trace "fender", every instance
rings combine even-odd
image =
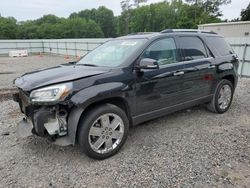
[[[215,88],[218,84],[221,79],[226,78],[232,80],[234,87],[235,88],[236,88],[238,81],[238,75],[237,70],[234,65],[234,64],[230,62],[228,62],[218,65],[218,75],[217,77],[218,79],[215,85],[214,86],[213,92],[214,90],[215,92]]]
[[[82,114],[88,105],[101,100],[110,98],[115,97],[120,97],[125,98],[126,92],[128,90],[128,86],[122,83],[118,82],[114,82],[110,83],[106,83],[98,85],[93,86],[88,88],[86,88],[80,91],[71,97],[70,101],[74,104],[74,106],[69,115],[68,122],[68,139],[70,143],[74,145],[76,141],[76,137],[78,125],[79,122]]]
[[[224,62],[226,63],[223,63],[219,65],[218,64],[218,69],[219,77],[220,79],[225,77],[228,76],[232,76],[234,80],[234,83],[233,83],[236,87],[238,79],[237,69],[235,69],[235,67],[233,63],[229,62]]]
[[[84,89],[78,92],[74,95],[72,97],[70,100],[75,106],[81,106],[84,108],[88,106],[90,104],[99,100],[100,100],[113,97],[120,97],[125,98],[126,96],[127,91],[128,93],[129,88],[126,84],[119,82],[113,82],[109,83],[106,83],[92,86]]]

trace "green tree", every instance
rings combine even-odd
[[[87,20],[83,18],[75,17],[77,18],[65,19],[60,26],[60,31],[62,31],[62,38],[98,38],[103,37],[103,33],[100,27],[97,23],[92,20]]]
[[[20,22],[18,26],[17,37],[19,39],[34,39],[38,38],[38,29],[39,27],[32,21],[28,21],[24,22]]]
[[[151,16],[150,7],[148,6],[143,6],[143,7],[136,9],[131,13],[131,20],[129,25],[130,29],[130,32],[144,32],[151,31],[150,22],[147,20],[151,20]]]
[[[38,38],[45,39],[55,39],[62,38],[62,33],[63,31],[61,27],[62,23],[51,24],[49,23],[44,23],[39,26],[38,25],[37,34]]]
[[[107,7],[102,6],[97,9],[85,10],[83,10],[77,13],[73,13],[68,17],[70,18],[74,18],[78,17],[83,18],[88,20],[92,20],[96,22],[101,28],[103,32],[105,37],[114,37],[116,33],[114,32],[115,30],[115,18],[112,10],[105,8]]]
[[[113,11],[110,10],[103,6],[102,6],[98,8],[96,12],[96,17],[95,22],[100,25],[101,28],[103,32],[105,37],[111,37],[115,36],[115,29],[114,16]]]
[[[121,23],[123,23],[125,27],[124,26],[124,30],[122,28],[121,31],[120,35],[121,34],[123,33],[123,35],[125,30],[125,34],[128,34],[129,33],[129,29],[130,15],[131,10],[130,12],[130,10],[132,6],[130,3],[130,0],[124,0],[122,1],[121,2],[122,14],[120,18],[120,23],[120,27],[123,27],[123,25]]]
[[[119,16],[117,21],[118,27],[118,31],[119,35],[123,35],[129,33],[137,32],[154,31],[160,31],[169,28],[197,28],[197,24],[216,22],[221,22],[218,15],[215,15],[209,12],[204,11],[204,9],[195,4],[190,3],[186,3],[181,0],[174,0],[170,2],[169,1],[147,5],[141,6],[142,7],[132,9],[132,8],[123,11],[121,16]]]
[[[87,38],[103,38],[104,36],[104,34],[101,28],[95,21],[91,20],[88,20],[85,29],[86,36],[85,34],[86,39]]]
[[[47,38],[72,38],[95,37],[112,37],[135,32],[143,32],[160,31],[169,28],[197,28],[198,24],[217,22],[221,22],[220,17],[219,5],[230,3],[230,0],[215,0],[211,1],[205,0],[175,0],[141,6],[141,2],[145,4],[146,0],[124,0],[121,2],[122,10],[122,14],[116,17],[114,16],[112,11],[102,6],[97,9],[83,10],[77,13],[72,13],[67,19],[58,17],[54,15],[45,15],[37,20],[21,22],[17,22],[14,18],[4,18],[0,16],[0,38],[5,39],[12,39],[19,38],[24,39]],[[249,20],[249,10],[250,4],[241,14],[242,20]]]
[[[73,13],[68,17],[70,18],[74,18],[79,17],[83,18],[88,19],[96,20],[96,14],[97,10],[95,9],[90,9],[92,10],[87,9],[86,10],[82,10],[77,13]]]
[[[62,38],[62,34],[61,25],[64,19],[65,18],[60,18],[54,15],[48,14],[50,15],[45,15],[42,17],[34,21],[33,22],[35,26],[34,27],[34,32],[36,27],[37,27],[37,34],[36,38],[42,38],[49,39],[58,38]]]
[[[195,4],[197,6],[201,8],[206,12],[204,13],[207,13],[214,16],[220,16],[222,15],[219,9],[220,6],[226,4],[230,4],[231,2],[231,0],[186,0],[186,2]]]
[[[35,23],[38,25],[41,25],[45,23],[50,24],[56,24],[61,21],[61,18],[58,17],[54,15],[50,14],[46,15],[44,15],[44,16],[36,20],[35,19]]]
[[[128,34],[129,32],[129,27],[130,27],[129,25],[130,23],[131,13],[134,12],[130,10],[134,7],[139,8],[141,3],[144,3],[148,1],[146,0],[124,0],[119,4],[121,4],[122,12],[122,16],[120,20],[125,24],[125,34]]]
[[[15,19],[12,17],[5,18],[0,16],[0,39],[14,39],[16,38],[17,28],[17,23],[16,19]]]
[[[241,20],[244,21],[250,21],[250,2],[247,7],[245,8],[247,9],[243,9],[241,12]]]
[[[139,8],[141,3],[146,3],[148,1],[146,0],[134,0],[135,5],[138,9]]]

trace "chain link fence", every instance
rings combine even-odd
[[[0,40],[0,55],[4,56],[8,55],[9,51],[14,50],[24,50],[22,49],[28,50],[28,53],[31,54],[47,53],[52,54],[70,56],[82,56],[105,42],[110,39],[104,38],[98,38],[96,39],[52,39],[30,40]]]

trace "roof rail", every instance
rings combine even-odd
[[[137,32],[128,34],[129,35],[140,35],[153,34],[158,32]]]
[[[212,31],[203,30],[193,29],[167,29],[160,32],[163,33],[168,33],[183,32],[190,32],[201,33],[216,34],[218,34]]]

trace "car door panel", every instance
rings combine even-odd
[[[211,58],[205,58],[207,59],[191,61],[184,64],[184,71],[185,73],[184,77],[185,83],[184,81],[183,87],[184,93],[187,99],[188,100],[192,100],[203,96],[210,95],[212,90],[212,86],[215,72],[215,67],[212,66],[215,59]]]
[[[137,113],[139,114],[148,113],[146,112],[157,110],[170,106],[183,102],[182,91],[183,79],[183,75],[175,76],[174,73],[183,70],[183,63],[177,63],[176,65],[163,68],[161,68],[158,70],[145,71],[142,77],[138,78],[136,86],[137,109]]]

